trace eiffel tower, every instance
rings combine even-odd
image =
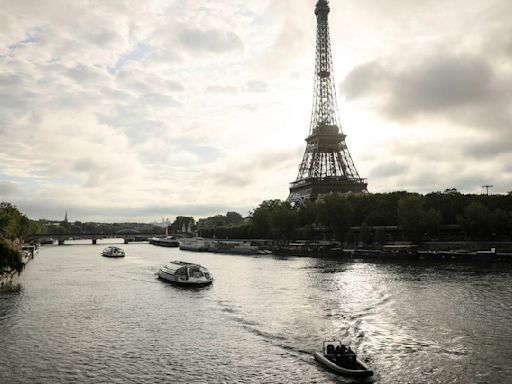
[[[341,127],[337,105],[328,22],[329,5],[327,0],[318,0],[315,9],[317,20],[317,31],[314,94],[311,122],[306,148],[296,180],[290,184],[290,194],[287,200],[292,203],[301,203],[307,200],[315,200],[321,196],[332,192],[337,193],[367,193],[367,184],[365,179],[360,178],[347,147]]]

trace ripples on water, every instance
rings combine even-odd
[[[202,383],[344,383],[352,381],[324,370],[311,358],[324,338],[331,335],[349,342],[376,372],[375,377],[362,382],[379,383],[510,383],[512,348],[511,271],[455,265],[350,263],[324,259],[260,257],[191,253],[143,244],[124,245],[127,255],[123,260],[99,257],[103,245],[78,245],[43,248],[22,275],[20,289],[0,295],[0,383],[71,383],[153,383],[157,382]],[[213,286],[198,289],[184,289],[158,281],[154,274],[160,265],[172,259],[197,262],[209,268],[215,278]]]

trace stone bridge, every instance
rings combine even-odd
[[[51,239],[58,242],[59,245],[64,245],[66,240],[91,240],[93,244],[97,244],[97,240],[106,239],[123,239],[125,244],[131,242],[146,241],[152,237],[163,237],[166,235],[162,233],[121,233],[109,234],[101,233],[79,234],[51,234],[47,233],[45,234],[32,234],[25,237],[24,241],[28,243],[33,242],[39,242],[47,239]]]

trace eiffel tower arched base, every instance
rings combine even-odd
[[[300,204],[306,201],[313,201],[324,195],[331,193],[347,194],[348,193],[367,193],[367,184],[365,179],[350,179],[335,177],[326,177],[324,178],[314,178],[298,180],[290,184],[290,194],[287,201],[294,204]]]

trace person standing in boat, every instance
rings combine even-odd
[[[335,353],[335,361],[337,365],[341,366],[345,365],[346,361],[346,351],[347,353],[346,347],[342,344],[340,347],[339,344],[336,348]]]
[[[356,369],[357,368],[356,359],[356,355],[349,346],[345,354],[345,360],[348,368]]]
[[[341,349],[339,345],[338,344],[334,350],[334,359],[335,363],[339,365],[340,363],[341,353]]]
[[[342,359],[342,350],[340,346],[338,344],[335,349],[335,362],[337,365],[341,365]]]

